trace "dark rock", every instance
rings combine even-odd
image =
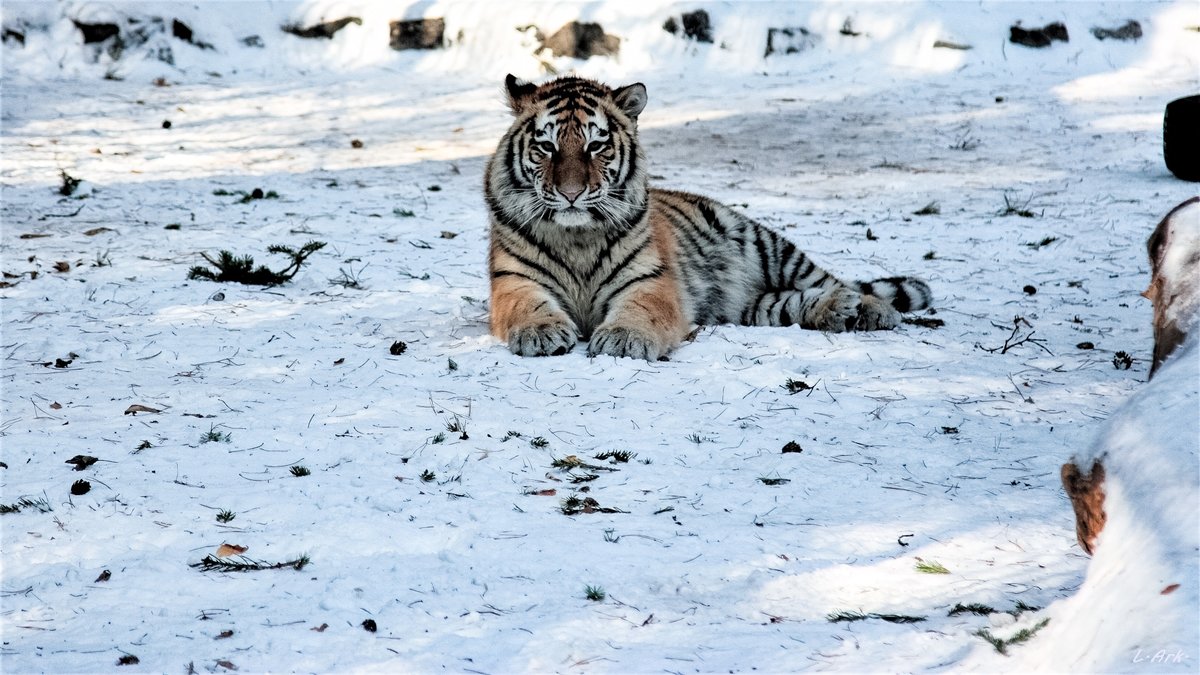
[[[1069,36],[1066,26],[1059,22],[1053,22],[1039,29],[1025,29],[1018,25],[1010,26],[1010,42],[1036,48],[1043,48],[1049,46],[1055,41],[1069,42]]]
[[[191,28],[177,19],[172,19],[172,34],[174,37],[203,50],[211,50],[215,48],[212,44],[203,41],[195,40],[193,32]]]
[[[596,23],[571,22],[566,24],[544,41],[543,46],[551,50],[554,56],[568,56],[573,58],[586,59],[595,55],[606,56],[615,55],[619,52],[620,38],[605,33],[601,25]]]
[[[106,23],[92,24],[85,23],[73,20],[73,22],[83,35],[85,44],[101,43],[120,34],[120,28],[115,24]]]
[[[1113,39],[1121,41],[1138,40],[1143,36],[1143,32],[1139,22],[1132,20],[1128,20],[1124,25],[1117,28],[1110,29],[1098,27],[1092,27],[1091,32],[1098,40]]]
[[[713,43],[711,21],[707,11],[701,9],[682,14],[678,22],[675,17],[670,17],[663,25],[664,30],[674,35],[679,35],[682,26],[683,37],[706,43]]]
[[[13,40],[23,46],[25,45],[25,37],[24,33],[9,27],[5,27],[3,30],[3,41],[6,42]]]
[[[441,17],[431,19],[423,19],[396,21],[390,23],[390,47],[395,50],[424,49],[434,49],[441,48],[444,42],[445,22]]]
[[[360,17],[347,17],[338,20],[322,23],[307,27],[303,27],[295,24],[285,25],[281,27],[283,31],[300,37],[313,39],[318,38],[332,39],[335,34],[350,24],[363,25]]]
[[[764,57],[777,53],[789,54],[807,51],[816,45],[820,40],[819,36],[803,27],[794,27],[790,28],[768,28],[767,44]]]

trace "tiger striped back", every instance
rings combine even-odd
[[[486,167],[485,197],[491,216],[489,263],[491,285],[491,331],[519,355],[550,355],[568,352],[581,339],[588,341],[588,355],[607,354],[653,360],[667,355],[695,324],[793,325],[828,331],[892,329],[899,323],[899,313],[928,307],[932,298],[927,284],[915,278],[899,277],[847,284],[832,276],[781,235],[713,200],[694,194],[648,188],[645,158],[637,138],[637,119],[647,101],[645,86],[636,84],[614,90],[591,80],[567,76],[541,85],[523,83],[510,75],[505,83],[515,120]]]

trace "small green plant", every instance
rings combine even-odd
[[[221,510],[216,516],[216,520],[221,523],[228,523],[232,521],[236,518],[236,514],[234,512],[227,510]]]
[[[913,215],[923,216],[928,215],[936,215],[940,214],[940,205],[936,202],[931,202],[913,213]]]
[[[777,486],[786,484],[790,482],[790,479],[778,477],[759,477],[758,480],[768,486]]]
[[[397,217],[407,218],[414,217],[415,213],[411,210],[398,208],[393,208],[393,215]]]
[[[459,366],[455,360],[451,358],[447,358],[447,365],[448,371],[452,372],[457,371]]]
[[[426,469],[419,475],[420,480],[427,483],[436,480],[436,475],[433,471]]]
[[[439,444],[445,441],[446,435],[442,432],[438,432],[431,440],[431,444]]]
[[[585,588],[585,598],[591,601],[598,602],[602,602],[606,597],[606,593],[602,587],[587,585]]]
[[[211,427],[208,431],[203,433],[200,438],[200,443],[202,444],[212,442],[223,442],[227,443],[231,442],[231,435],[227,432],[223,432]]]
[[[694,432],[685,437],[687,440],[698,445],[705,442],[714,442],[715,438],[700,435],[699,433]]]
[[[1008,647],[1028,641],[1050,622],[1050,618],[1045,618],[1032,627],[1019,630],[1012,636],[1008,638],[999,638],[995,636],[987,629],[981,629],[974,634],[993,645],[997,652],[1003,655],[1007,655]]]
[[[929,574],[950,574],[950,570],[941,564],[935,561],[927,561],[917,557],[917,563],[915,567],[916,571]]]
[[[216,271],[199,265],[189,269],[188,279],[240,283],[248,285],[273,286],[283,284],[295,276],[308,257],[325,246],[325,242],[310,241],[297,250],[285,245],[272,245],[267,248],[268,253],[285,255],[291,259],[290,264],[279,271],[274,271],[261,264],[255,269],[253,257],[249,256],[237,256],[226,250],[221,250],[215,259],[207,253],[200,254]]]
[[[549,443],[544,437],[538,436],[530,440],[530,445],[534,448],[540,449],[548,446]]]
[[[301,477],[308,476],[312,473],[308,468],[302,465],[294,465],[289,468],[291,475],[295,477]]]

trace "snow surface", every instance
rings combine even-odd
[[[710,3],[716,45],[687,43],[660,30],[666,18],[697,6],[640,3],[418,3],[344,2],[3,3],[3,23],[26,32],[26,46],[3,46],[3,229],[0,252],[3,344],[0,503],[44,498],[53,509],[1,516],[0,671],[109,672],[125,653],[140,659],[120,672],[239,671],[728,672],[1074,669],[1195,672],[1200,645],[1184,646],[1178,663],[1137,660],[1176,643],[1144,636],[1195,634],[1197,558],[1185,548],[1122,569],[1120,585],[1100,578],[1118,567],[1103,545],[1123,533],[1156,542],[1153,522],[1135,520],[1132,492],[1119,493],[1094,568],[1077,546],[1057,467],[1095,439],[1109,413],[1145,386],[1152,344],[1144,241],[1163,214],[1197,189],[1168,175],[1160,157],[1162,106],[1200,88],[1200,7],[1193,3]],[[540,76],[528,23],[549,31],[581,16],[624,38],[620,57],[545,63],[617,84],[642,80],[651,93],[641,130],[657,185],[708,193],[777,228],[847,279],[912,273],[930,280],[945,327],[835,336],[791,328],[706,327],[663,363],[570,355],[521,360],[487,334],[483,165],[509,121],[500,93],[502,75]],[[327,241],[290,284],[268,289],[186,280],[187,268],[223,248],[277,265],[267,245]],[[217,49],[205,52],[162,35],[114,60],[82,41],[68,19],[113,20],[126,16],[177,16]],[[451,49],[399,54],[385,47],[388,20],[444,15]],[[203,572],[191,567],[225,543],[247,546],[246,558],[273,563],[310,555],[303,571]],[[1163,614],[1133,607],[1161,563],[1192,571]],[[1006,43],[1009,24],[1065,21],[1072,41],[1039,51]],[[813,51],[763,59],[767,26],[805,26],[821,37]],[[353,12],[364,20],[326,41],[279,33],[279,24],[338,19]],[[615,469],[579,485],[550,463],[570,455]],[[1087,29],[1139,20],[1146,35],[1136,43],[1094,40]],[[1131,625],[1091,651],[1101,617],[1071,614],[1083,602]],[[1006,638],[1049,617],[1050,625],[1004,657],[976,633]],[[828,622],[841,611],[924,616],[921,623]],[[563,516],[562,499],[582,488],[609,512]],[[60,170],[86,181],[72,198],[59,195]],[[627,465],[591,459],[610,449],[637,453]],[[956,604],[976,602],[1000,613],[947,615]],[[232,192],[257,188],[280,196],[243,203]],[[78,474],[66,460],[82,453],[102,460]],[[941,563],[950,574],[918,573],[918,561]],[[146,57],[167,44],[176,65]],[[1133,355],[1132,369],[1113,368],[1118,351]],[[973,46],[967,51],[932,47],[936,39]],[[229,442],[200,442],[210,430],[230,434]],[[1183,425],[1171,442],[1200,443]],[[604,588],[603,602],[584,598],[585,586]],[[70,495],[77,479],[91,481],[90,493]],[[814,388],[790,395],[789,378]],[[1047,609],[1007,615],[1018,603]],[[848,17],[859,37],[838,34]],[[131,404],[162,411],[126,415]],[[360,290],[330,282],[358,277]],[[1033,216],[1003,215],[1006,203]]]

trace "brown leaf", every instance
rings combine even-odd
[[[70,263],[66,261],[58,261],[54,263],[53,267],[55,271],[63,273],[68,272],[71,268]]]
[[[102,571],[96,579],[94,583],[107,582],[111,577],[111,572],[107,569]]]
[[[140,412],[149,413],[158,413],[162,412],[161,410],[152,408],[139,404],[131,404],[124,412],[125,415],[135,414]]]
[[[549,488],[530,493],[528,493],[537,496],[555,496],[557,491],[553,488]]]
[[[52,402],[49,407],[54,410],[58,410],[62,408],[62,405],[57,402]]]
[[[249,547],[224,543],[217,549],[216,556],[219,557],[227,557],[233,555],[239,555],[247,551]]]
[[[1180,587],[1181,584],[1175,583],[1167,586],[1159,593],[1162,595],[1167,595],[1172,593]]]
[[[239,669],[231,662],[227,660],[218,660],[215,664],[228,670],[233,670],[235,671]]]
[[[106,227],[99,227],[86,230],[83,234],[86,236],[94,236],[100,234],[104,232],[108,232],[115,231],[110,228]]]
[[[89,467],[97,462],[98,458],[86,455],[76,455],[64,462],[64,463],[73,464],[76,471],[81,471]]]
[[[310,628],[311,631],[318,632],[324,632],[328,627],[328,623],[323,623],[321,626],[317,627]]]
[[[234,630],[225,630],[218,634],[214,639],[224,639],[231,638],[234,634]]]

